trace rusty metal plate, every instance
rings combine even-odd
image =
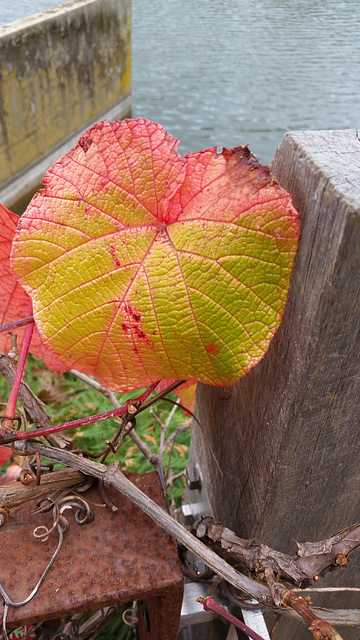
[[[94,610],[107,606],[148,597],[155,622],[152,630],[159,629],[169,615],[170,628],[160,635],[161,639],[176,638],[182,598],[182,574],[175,543],[172,538],[126,498],[114,489],[107,488],[106,493],[119,510],[113,514],[107,508],[91,505],[95,515],[94,522],[82,526],[75,523],[73,512],[64,513],[70,522],[70,530],[66,533],[61,551],[39,591],[28,604],[17,609],[9,608],[8,627],[71,615],[81,611]],[[54,552],[58,539],[57,533],[53,532],[47,542],[42,542],[33,537],[33,530],[37,525],[51,525],[52,517],[50,513],[32,514],[35,502],[28,502],[10,513],[25,523],[23,527],[8,531],[0,531],[0,580],[13,601],[20,601],[26,598],[34,587]],[[165,506],[159,479],[156,473],[142,474],[127,474],[130,480],[161,506]],[[89,502],[103,503],[97,489],[91,489],[83,495]],[[4,607],[0,605],[0,615]]]

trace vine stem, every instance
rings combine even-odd
[[[3,420],[2,426],[5,428],[11,428],[14,420],[10,419],[15,417],[16,404],[23,373],[34,329],[34,321],[26,326],[25,334],[17,368],[14,381],[6,408],[5,412],[8,417]],[[29,311],[32,318],[32,300],[29,304],[30,308]]]
[[[159,380],[149,386],[141,395],[136,398],[128,400],[125,405],[102,413],[55,425],[49,427],[39,428],[33,431],[20,431],[15,433],[6,431],[0,429],[0,442],[4,444],[16,441],[44,436],[55,433],[67,430],[85,426],[111,418],[125,414],[136,415],[142,404],[156,387],[159,383]],[[4,419],[3,423],[3,427],[11,426],[11,424],[5,424],[11,422]],[[8,408],[13,391],[15,387],[16,379],[15,377],[13,388],[9,399]],[[17,375],[19,370],[21,357],[20,356],[19,364],[16,375]],[[33,325],[29,325],[27,328],[31,329]],[[21,380],[20,375],[19,385]],[[9,415],[15,415],[10,413]]]
[[[214,600],[210,595],[209,597],[205,598],[200,597],[196,600],[201,603],[206,611],[210,611],[220,616],[228,621],[236,627],[240,629],[243,633],[247,635],[254,640],[264,640],[263,637],[258,634],[249,627],[234,616],[218,604]]]
[[[0,325],[0,333],[4,332],[8,332],[22,327],[30,324],[34,324],[34,319],[32,315],[29,316],[25,318],[13,321]]]
[[[142,411],[159,399],[166,395],[182,384],[184,384],[184,379],[173,383],[163,391],[148,400],[148,397],[156,387],[160,381],[151,384],[141,395],[136,398],[128,400],[125,405],[102,413],[59,424],[37,429],[33,431],[25,431],[11,432],[4,428],[0,428],[0,444],[8,444],[16,441],[25,440],[42,436],[46,437],[52,434],[75,428],[84,426],[118,416],[128,414],[133,417],[138,413]],[[7,426],[3,420],[3,427]]]
[[[46,459],[72,467],[101,480],[105,486],[112,486],[128,498],[148,515],[159,525],[164,528],[167,532],[201,559],[219,575],[226,579],[234,586],[250,595],[261,602],[266,602],[270,596],[269,588],[240,573],[226,562],[194,536],[145,494],[120,471],[117,465],[106,466],[102,463],[94,462],[73,453],[44,445],[39,442],[30,442],[28,452],[37,451]]]
[[[92,476],[102,481],[105,486],[112,486],[132,501],[134,505],[140,508],[160,526],[201,560],[216,573],[238,589],[244,591],[259,602],[259,606],[268,606],[286,615],[299,616],[291,607],[280,607],[274,606],[269,587],[254,580],[239,572],[205,545],[145,494],[122,473],[115,464],[108,467],[101,463],[94,462],[72,452],[46,445],[40,442],[32,441],[29,445],[29,453],[38,451],[45,459],[65,465],[78,470],[88,476]],[[335,610],[322,608],[320,609],[312,608],[314,612],[317,612],[333,624],[346,625],[356,625],[360,623],[360,610],[355,609]],[[20,451],[22,445],[18,443],[13,446]]]

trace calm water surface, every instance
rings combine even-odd
[[[360,128],[360,0],[155,0],[154,0],[132,0],[133,22],[133,117],[141,115],[159,122],[181,141],[180,151],[196,150],[215,145],[232,146],[249,143],[253,151],[264,162],[270,161],[284,133],[289,130],[352,128]],[[0,0],[0,24],[7,22],[56,5],[56,0]]]
[[[34,14],[54,7],[60,4],[59,0],[0,0],[0,26],[22,18],[30,16]]]
[[[133,113],[158,121],[181,140],[180,152],[216,145],[232,146],[249,143],[253,152],[265,162],[270,161],[284,133],[289,130],[355,128],[360,126],[360,0],[255,0],[133,0]]]

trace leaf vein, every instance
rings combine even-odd
[[[193,287],[188,287],[198,293],[199,295],[204,297],[208,299],[217,306],[229,317],[237,322],[237,324],[241,326],[247,334],[252,343],[264,353],[266,352],[255,342],[252,336],[246,328],[244,324],[233,315],[217,301],[212,298],[204,292]],[[247,349],[245,349],[248,353]],[[238,283],[241,284],[243,283]]]
[[[188,290],[189,288],[182,270],[179,258],[175,247],[167,231],[168,238],[171,245],[173,249],[174,253],[178,266],[179,272],[183,281],[190,309],[191,309],[192,316],[195,322],[195,325],[197,329],[201,343],[207,356],[208,361],[217,378],[217,372],[215,367],[210,357],[210,354],[206,350],[203,340],[202,336],[199,329],[196,316],[194,312],[191,300],[189,294]]]

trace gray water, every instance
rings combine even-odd
[[[360,128],[360,0],[132,0],[133,24],[132,38],[133,48],[132,82],[133,86],[133,116],[143,116],[159,122],[181,141],[180,151],[197,150],[215,145],[232,146],[249,143],[253,152],[264,162],[269,162],[287,130]],[[0,24],[55,5],[57,0],[0,0]]]
[[[41,12],[54,7],[60,4],[59,0],[0,0],[0,26],[32,15],[36,13]]]
[[[215,145],[232,146],[249,143],[253,152],[264,162],[269,162],[285,132],[289,130],[355,128],[360,126],[360,0],[150,0],[133,0],[133,116],[141,115],[159,122],[181,141],[180,152],[200,149]]]

